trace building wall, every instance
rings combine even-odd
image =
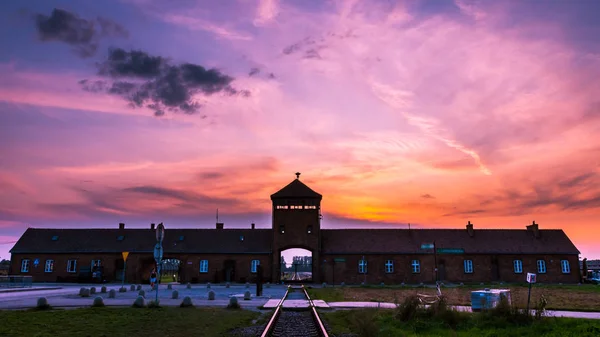
[[[503,282],[525,282],[527,272],[537,273],[538,283],[580,283],[580,273],[577,255],[523,255],[476,255],[462,254],[460,255],[437,255],[439,279],[443,281],[458,283]],[[324,282],[339,284],[343,281],[347,284],[359,284],[363,282],[370,284],[378,284],[382,282],[386,284],[407,284],[430,283],[435,282],[435,265],[433,255],[364,255],[367,262],[367,274],[359,273],[359,263],[363,255],[343,255],[322,255],[324,262],[322,268]],[[543,275],[537,272],[537,261],[541,259],[545,260],[547,272]],[[515,273],[513,262],[517,259],[521,259],[523,266],[523,273]],[[571,268],[570,273],[564,274],[561,268],[561,260],[568,260]],[[473,265],[473,273],[465,273],[464,260],[471,260]],[[385,264],[387,260],[394,260],[394,269],[392,273],[386,273]],[[420,273],[413,273],[412,266],[412,260],[418,260],[420,264]],[[344,259],[344,262],[335,262],[335,259]],[[497,274],[493,270],[495,265],[497,265]]]

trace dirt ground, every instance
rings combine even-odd
[[[585,285],[583,286],[548,287],[537,286],[532,288],[531,297],[531,305],[533,308],[542,295],[547,299],[547,309],[566,310],[600,311],[600,286]],[[368,301],[391,302],[397,301],[401,302],[407,297],[414,294],[435,295],[437,290],[430,288],[376,288],[346,287],[344,288],[331,288],[319,289],[314,293],[315,297],[328,300],[324,297],[334,298],[339,301]],[[471,305],[471,291],[485,288],[460,287],[458,288],[442,288],[443,295],[447,297],[450,305]],[[521,286],[494,286],[493,289],[510,289],[512,303],[520,307],[526,307],[527,303],[528,288]]]

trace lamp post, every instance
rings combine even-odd
[[[157,271],[156,294],[156,304],[158,304],[158,286],[160,278],[161,266],[163,255],[163,249],[162,245],[164,237],[164,233],[165,231],[163,223],[161,223],[157,226],[156,233],[156,238],[157,242],[154,248],[154,256],[157,266]]]

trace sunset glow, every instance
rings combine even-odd
[[[120,221],[132,228],[162,222],[171,227],[214,227],[217,207],[225,227],[271,227],[270,195],[293,180],[297,171],[304,183],[322,195],[323,228],[387,227],[402,228],[463,228],[469,220],[478,228],[523,228],[535,220],[542,229],[563,228],[585,258],[600,258],[600,28],[600,3],[593,1],[525,1],[243,0],[199,1],[119,0],[90,2],[58,1],[3,2],[1,14],[0,83],[0,258],[8,258],[8,251],[27,227],[117,227]],[[122,49],[129,58],[132,50],[163,59],[163,66],[179,72],[191,97],[174,105],[159,85],[168,83],[168,70],[157,76],[125,71],[116,52]],[[37,25],[35,20],[51,19],[55,8],[106,26],[96,41],[69,40]],[[154,80],[157,88],[139,106],[133,107],[135,92],[115,85],[128,81],[140,88]],[[210,87],[189,78],[198,72],[194,65],[217,69]]]

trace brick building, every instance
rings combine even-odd
[[[297,178],[272,196],[272,229],[256,229],[253,223],[248,229],[226,229],[223,223],[217,223],[214,229],[173,229],[166,227],[163,258],[180,260],[179,277],[181,282],[253,282],[256,277],[257,265],[262,267],[266,281],[279,282],[281,273],[281,252],[290,248],[303,248],[312,252],[312,281],[340,284],[373,283],[413,283],[441,281],[458,282],[523,282],[527,272],[538,273],[538,282],[575,283],[580,282],[579,251],[562,230],[542,230],[534,223],[521,230],[477,229],[469,222],[465,229],[347,229],[327,230],[321,229],[321,195],[301,182],[297,172]],[[50,229],[28,228],[11,251],[13,275],[32,275],[35,282],[60,282],[77,281],[82,272],[101,267],[104,278],[109,281],[122,280],[124,264],[122,252],[128,252],[125,280],[130,283],[146,283],[154,266],[153,251],[155,240],[154,223],[144,229],[130,229],[121,223],[117,229]]]

